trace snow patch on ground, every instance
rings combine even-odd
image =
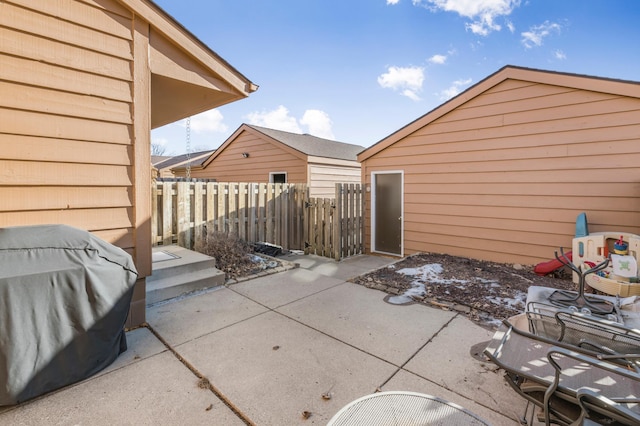
[[[404,304],[414,301],[414,298],[421,298],[426,295],[425,284],[430,284],[453,285],[459,289],[464,289],[469,285],[481,285],[486,286],[489,290],[490,295],[486,296],[486,300],[490,303],[498,305],[505,305],[515,309],[521,309],[526,302],[526,293],[518,292],[514,298],[505,297],[501,297],[500,292],[501,285],[499,282],[479,277],[476,277],[472,280],[450,279],[445,279],[441,275],[444,270],[442,265],[437,263],[427,264],[417,268],[403,268],[394,272],[413,277],[410,288],[400,295],[389,297],[387,301],[393,304]]]

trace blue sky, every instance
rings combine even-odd
[[[191,123],[191,151],[217,148],[243,123],[317,136],[368,147],[505,66],[510,65],[628,80],[640,81],[640,1],[632,0],[269,0],[155,0],[157,4],[260,88],[248,98],[193,117]],[[166,155],[186,153],[186,133],[184,120],[152,130],[152,143],[165,147]]]

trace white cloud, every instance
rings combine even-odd
[[[308,127],[308,133],[315,136],[327,139],[335,139],[332,129],[332,122],[328,114],[322,110],[311,109],[306,111],[299,123]]]
[[[286,131],[296,133],[302,133],[296,118],[290,115],[288,109],[282,105],[272,111],[254,112],[248,114],[245,118],[249,120],[249,124],[261,126],[273,129]]]
[[[554,53],[555,58],[559,60],[565,60],[566,58],[566,54],[561,50],[556,50]]]
[[[510,15],[514,8],[519,6],[521,0],[413,0],[413,5],[423,5],[433,11],[441,10],[448,12],[455,12],[462,16],[471,20],[472,22],[466,24],[466,28],[476,34],[486,36],[491,32],[501,30],[501,26],[494,21],[497,17]]]
[[[421,67],[402,67],[390,66],[387,73],[380,75],[377,80],[379,85],[384,88],[389,88],[398,91],[403,95],[415,100],[420,100],[418,93],[421,91],[424,79],[424,69]]]
[[[196,133],[203,133],[214,132],[223,133],[227,131],[228,127],[223,122],[224,116],[216,109],[212,109],[191,117],[190,126],[192,131]],[[186,119],[180,122],[180,126],[186,127]]]
[[[511,21],[507,21],[506,25],[510,32],[513,33],[515,32],[515,26]]]
[[[442,100],[446,100],[456,96],[461,92],[463,87],[468,85],[472,82],[471,78],[464,80],[457,80],[453,82],[449,88],[445,89],[440,92],[440,97]]]
[[[332,121],[327,113],[321,110],[309,109],[305,111],[302,118],[298,120],[297,118],[291,115],[289,110],[285,106],[281,105],[271,111],[253,112],[245,116],[249,124],[295,133],[303,134],[302,126],[306,127],[306,133],[319,137],[329,139],[335,139],[332,129]]]
[[[446,62],[447,58],[447,56],[439,54],[436,54],[434,55],[427,60],[430,62],[436,64],[443,64]]]
[[[543,39],[548,36],[555,32],[559,33],[561,30],[560,24],[547,21],[543,22],[545,23],[539,25],[530,27],[529,31],[521,33],[523,45],[527,48],[531,48],[535,46],[541,46],[543,43]]]
[[[398,3],[400,1],[398,0],[387,0],[387,5],[394,5]]]

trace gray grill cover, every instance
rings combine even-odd
[[[0,228],[0,405],[12,405],[91,376],[110,364],[127,348],[124,327],[137,275],[131,256],[124,251],[84,231],[64,225],[46,225],[42,226]]]

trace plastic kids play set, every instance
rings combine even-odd
[[[564,255],[576,266],[583,269],[595,268],[609,258],[608,265],[594,273],[584,276],[584,283],[594,289],[610,295],[624,297],[640,295],[640,281],[638,272],[638,263],[640,263],[640,236],[623,232],[605,232],[589,233],[585,214],[581,213],[578,217],[576,223],[576,234],[572,244],[572,251]],[[540,275],[544,275],[565,265],[557,259],[536,265],[535,272]],[[579,283],[580,277],[574,270],[573,275],[573,281]]]

